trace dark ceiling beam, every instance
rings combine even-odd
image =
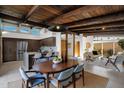
[[[104,29],[115,28],[120,27],[124,27],[124,25],[116,25],[113,27],[114,26],[109,26],[103,27],[105,26],[101,27],[97,27],[87,28],[77,29],[73,29],[69,31],[81,30],[85,31],[89,30],[93,30],[102,29],[100,30]]]
[[[118,25],[114,26],[102,27],[91,28],[79,29],[73,29],[69,31],[79,31],[77,30],[81,31],[85,31],[94,30],[99,30],[108,29],[112,29],[121,28],[119,29],[124,28],[124,25]]]
[[[69,8],[60,12],[59,14],[48,18],[42,21],[43,22],[49,22],[57,18],[58,17],[70,12],[82,7],[85,7],[83,6],[77,6],[75,7],[73,6]]]
[[[124,34],[124,30],[123,32],[121,31],[122,32],[114,31],[116,32],[111,31],[107,31],[105,32],[99,32],[101,33],[97,32],[95,32],[89,33],[85,32],[82,34],[89,35],[103,35],[101,36],[106,35],[120,35]],[[78,35],[83,33],[81,32],[82,33],[77,33]]]
[[[111,33],[115,34],[113,33],[124,33],[124,30],[121,31],[113,31],[115,32],[111,31],[99,32],[98,31],[94,32],[82,32],[85,33],[109,33],[107,34]],[[81,32],[80,32],[78,33],[83,33]]]
[[[120,27],[124,26],[124,21],[119,21],[117,22],[112,22],[100,24],[87,26],[82,26],[69,28],[69,30],[84,29],[82,30],[93,29],[101,28],[106,27],[104,28],[113,27]]]
[[[22,23],[23,23],[23,20],[20,18],[15,17],[1,13],[0,14],[0,18],[11,20],[16,21]],[[28,19],[25,23],[35,26],[43,27],[47,28],[47,26],[43,24],[34,22],[32,21],[28,21]]]
[[[76,26],[86,26],[90,25],[101,24],[111,22],[120,21],[124,20],[124,10],[123,12],[119,12],[106,15],[97,17],[90,18],[76,21],[68,23],[62,24],[65,25],[72,27],[73,25]]]
[[[71,30],[69,31],[75,32],[79,32],[79,31],[83,32],[87,32],[90,31],[88,32],[96,31],[100,31],[113,30],[123,30],[124,28],[124,26],[120,27],[112,27],[101,29],[103,28],[91,29],[86,29],[88,30],[81,29],[77,30],[79,29],[75,30],[77,29],[73,30]]]
[[[33,6],[29,12],[23,17],[23,22],[26,22],[35,11],[37,8],[38,10],[39,5],[34,5],[36,6]]]
[[[113,29],[101,30],[94,30],[90,31],[92,30],[83,31],[81,30],[73,31],[71,32],[80,33],[93,33],[98,32],[99,33],[104,32],[102,33],[107,32],[114,32],[112,33],[117,32],[124,32],[124,28],[122,29]]]

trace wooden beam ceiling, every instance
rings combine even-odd
[[[28,19],[35,11],[39,6],[40,5],[36,5],[34,6],[33,6],[29,12],[22,18],[24,23],[25,22],[28,20]]]
[[[16,21],[22,23],[24,21],[20,18],[19,18],[8,15],[1,13],[0,14],[0,18],[11,20]],[[28,19],[25,23],[35,26],[43,27],[47,28],[47,26],[43,24],[34,22],[32,21],[28,21]]]
[[[93,18],[86,19],[77,21],[64,24],[62,25],[67,25],[71,28],[72,27],[85,26],[94,25],[106,23],[120,21],[124,20],[124,12],[117,12],[119,13],[115,13],[107,15],[97,17]]]
[[[4,11],[1,11],[0,16],[0,18],[8,19],[11,20],[16,21],[20,23],[25,23],[36,26],[48,28],[48,27],[52,25],[49,24],[61,23],[60,24],[68,26],[68,30],[74,32],[78,33],[87,32],[91,32],[98,30],[97,32],[100,32],[103,27],[106,28],[106,31],[110,31],[111,30],[115,31],[118,30],[122,31],[124,26],[124,6],[67,6],[61,6],[61,8],[58,6],[52,6],[46,5],[48,6],[43,6],[35,5],[34,7],[30,6],[27,11],[24,12],[24,10],[26,10],[27,7],[25,5],[25,9],[23,9],[22,11],[20,6],[18,6],[16,7],[20,9],[13,8],[9,10],[5,9],[9,7],[5,6],[4,8]],[[40,12],[38,11],[42,10],[44,11],[44,15],[42,17],[42,12]],[[10,14],[14,13],[21,16],[12,15]],[[21,12],[16,12],[19,11]],[[23,19],[22,17],[23,15]],[[42,19],[42,23],[41,21]],[[38,20],[40,21],[37,21]]]

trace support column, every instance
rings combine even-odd
[[[103,53],[104,45],[103,47],[103,42],[102,40],[101,47],[101,52],[103,58]]]
[[[66,32],[65,44],[66,44],[65,57],[65,62],[67,62],[68,56],[68,32]]]
[[[73,57],[75,57],[75,33],[73,33]]]
[[[0,18],[0,67],[2,63],[2,20]]]
[[[56,44],[57,52],[59,52],[59,56],[61,56],[61,32],[57,32],[56,35]]]

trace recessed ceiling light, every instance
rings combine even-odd
[[[56,29],[59,30],[60,28],[60,26],[56,26]]]
[[[105,30],[105,27],[102,27],[102,30]]]

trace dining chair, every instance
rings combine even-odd
[[[76,81],[80,79],[82,76],[82,80],[83,86],[85,85],[84,80],[84,64],[83,63],[78,65],[77,65],[75,69],[74,70],[73,75],[74,73],[74,78],[73,76],[75,83],[74,81],[74,86],[76,86]]]
[[[112,64],[120,73],[120,70],[117,65],[119,63],[123,64],[124,59],[124,55],[120,54],[121,55],[117,55],[113,57],[109,57],[105,65],[106,67],[108,64],[108,63]]]
[[[74,68],[70,68],[70,69],[65,70],[61,72],[59,72],[61,73],[51,78],[50,83],[56,87],[59,88],[63,87],[62,88],[68,87],[70,84],[74,83],[73,80],[73,74]]]
[[[41,84],[44,84],[44,87],[46,87],[45,79],[42,75],[42,74],[36,71],[23,71],[25,70],[21,67],[20,66],[19,70],[22,80],[22,89],[23,87],[30,88],[31,88]],[[30,76],[27,74],[32,74],[30,73],[35,73],[35,75]]]

